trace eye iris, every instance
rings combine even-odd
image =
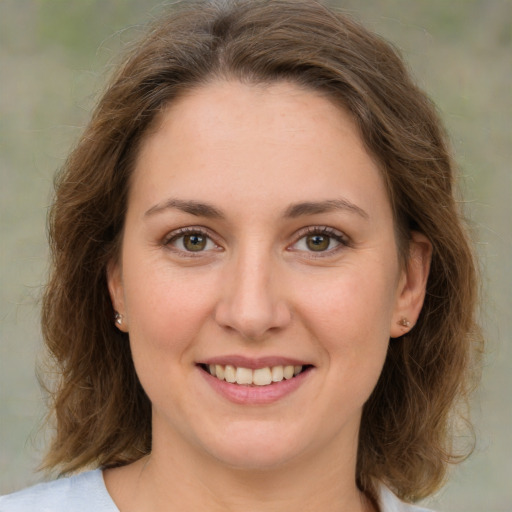
[[[189,235],[185,235],[183,241],[184,247],[189,251],[199,251],[203,250],[206,246],[207,241],[205,236],[198,234],[191,234]]]
[[[323,251],[328,249],[330,241],[330,237],[323,235],[315,234],[317,235],[309,235],[306,240],[307,245],[310,250],[315,251]]]

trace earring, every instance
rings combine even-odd
[[[114,316],[115,322],[117,325],[121,326],[123,322],[123,317],[120,313],[116,311]]]
[[[411,326],[411,322],[405,317],[402,317],[398,322],[397,321],[398,325],[405,327],[409,327]]]

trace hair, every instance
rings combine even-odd
[[[52,265],[42,307],[43,334],[49,354],[57,369],[58,379],[49,387],[55,434],[42,467],[68,473],[88,466],[113,467],[133,462],[151,451],[151,405],[135,374],[127,336],[114,327],[114,313],[107,287],[106,268],[119,254],[131,175],[139,147],[165,107],[186,92],[219,79],[268,84],[286,81],[325,95],[350,113],[356,122],[366,149],[376,159],[385,181],[393,210],[400,255],[406,265],[409,236],[414,229],[429,238],[433,251],[425,301],[418,322],[408,334],[391,341],[382,374],[362,413],[356,475],[359,489],[374,496],[377,482],[384,482],[403,499],[414,501],[432,493],[444,482],[447,465],[464,457],[452,446],[455,405],[466,402],[476,377],[482,337],[475,319],[478,278],[472,249],[454,194],[455,173],[443,128],[433,104],[411,79],[397,51],[391,45],[350,18],[312,0],[237,0],[231,1],[185,2],[151,25],[142,40],[135,44],[108,84],[82,136],[55,180],[56,196],[48,217]]]

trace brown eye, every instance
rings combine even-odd
[[[163,244],[166,246],[171,247],[180,252],[185,253],[194,253],[207,252],[219,249],[219,248],[208,234],[199,230],[185,229],[187,230],[182,230],[173,236],[171,235],[169,239]]]
[[[206,236],[199,234],[191,234],[183,236],[183,247],[188,251],[197,252],[202,251],[206,248],[208,239]]]
[[[329,236],[320,234],[315,234],[313,235],[308,235],[305,241],[307,246],[309,250],[318,252],[320,251],[324,251],[328,249],[330,245],[331,239]]]
[[[347,239],[343,233],[330,227],[320,226],[312,226],[302,230],[303,234],[294,244],[289,247],[290,250],[308,253],[312,256],[315,252],[318,257],[323,256],[334,256],[341,249],[348,246]]]

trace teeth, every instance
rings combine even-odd
[[[215,374],[214,374],[210,371],[211,374],[215,376],[221,380],[224,380],[225,376],[225,371],[224,366],[220,365],[215,365]]]
[[[283,366],[276,366],[272,368],[272,381],[275,382],[279,382],[283,380],[284,376],[283,374],[284,370]]]
[[[272,373],[269,367],[264,368],[253,370],[253,384],[260,386],[267,385],[271,384],[272,380]]]
[[[245,385],[249,385],[252,384],[253,380],[253,374],[252,370],[246,368],[240,367],[239,366],[236,370],[236,380],[237,384]]]
[[[285,366],[284,369],[284,378],[287,380],[291,379],[294,375],[294,366]]]
[[[235,367],[231,365],[208,365],[208,369],[211,375],[221,380],[224,380],[230,383],[236,383],[240,385],[247,385],[264,386],[272,384],[274,382],[280,382],[284,379],[288,380],[302,372],[303,367],[299,365],[293,366],[293,365],[266,367],[253,370],[242,367]]]
[[[225,375],[224,377],[226,381],[230,383],[234,383],[236,380],[236,368],[230,365],[226,365],[225,368]]]

